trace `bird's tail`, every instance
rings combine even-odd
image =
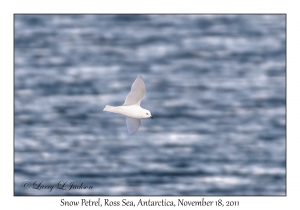
[[[114,106],[106,105],[104,109],[103,110],[103,111],[110,112],[114,112],[115,107]]]

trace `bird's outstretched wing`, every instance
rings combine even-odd
[[[145,84],[143,80],[140,76],[138,76],[132,85],[130,93],[127,96],[124,104],[122,105],[140,105],[141,100],[143,99],[146,93],[146,89]]]
[[[128,131],[130,135],[136,132],[138,129],[141,123],[141,119],[138,119],[134,118],[126,117],[126,123]]]

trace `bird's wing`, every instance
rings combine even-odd
[[[126,123],[128,131],[130,135],[136,132],[138,129],[141,123],[141,119],[138,119],[134,118],[126,117]]]
[[[143,79],[139,76],[138,76],[132,85],[130,93],[127,96],[124,104],[122,105],[140,105],[141,100],[144,98],[146,91],[145,83],[144,83]]]

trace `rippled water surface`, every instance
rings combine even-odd
[[[284,15],[15,15],[15,82],[15,116],[14,165],[15,195],[285,195],[286,174],[285,67],[286,44]],[[144,119],[139,129],[134,135],[128,135],[124,117],[102,111],[105,105],[122,105],[137,75],[142,75],[148,90],[141,106],[150,110],[155,119]],[[92,189],[52,190],[40,188],[44,186],[56,185],[61,181],[68,186],[73,182],[93,187]],[[29,181],[28,190],[24,185],[24,181]]]

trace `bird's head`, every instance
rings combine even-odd
[[[143,109],[142,112],[142,118],[153,118],[151,112],[148,110],[147,109]]]

